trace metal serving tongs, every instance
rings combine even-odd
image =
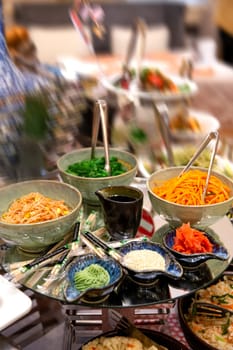
[[[92,130],[91,151],[91,158],[92,160],[95,156],[95,151],[98,135],[99,130],[100,122],[101,121],[102,130],[104,146],[105,160],[105,166],[104,168],[109,175],[111,174],[110,162],[109,153],[109,146],[107,128],[107,104],[105,100],[96,100],[96,103],[94,107],[93,119]]]
[[[157,118],[160,131],[166,150],[168,161],[168,165],[173,167],[174,163],[174,157],[173,155],[171,143],[169,129],[169,123],[168,108],[165,102],[156,102],[152,101],[152,105],[155,113],[155,117]]]
[[[138,29],[136,21],[133,24],[130,39],[128,43],[126,54],[122,66],[122,77],[121,79],[128,81],[129,77],[130,70],[129,67],[130,64],[134,53],[137,41],[138,35]]]
[[[212,304],[208,302],[202,302],[196,301],[192,303],[192,311],[195,315],[199,315],[211,317],[220,318],[231,315],[233,315],[233,311],[224,307],[218,305]]]
[[[203,151],[210,142],[211,140],[215,139],[215,143],[211,154],[211,157],[208,169],[205,186],[202,195],[202,197],[203,203],[205,198],[209,182],[210,177],[212,170],[215,157],[217,150],[219,139],[219,135],[218,131],[213,131],[215,132],[210,132],[203,141],[193,156],[187,164],[183,169],[179,175],[180,176],[186,172],[190,167],[193,163]]]
[[[145,43],[146,27],[144,21],[140,18],[136,18],[136,19],[133,24],[130,39],[128,43],[126,54],[125,58],[122,65],[122,74],[121,81],[126,81],[126,82],[130,80],[130,69],[129,67],[136,50],[138,41],[140,40],[139,50],[136,54],[137,60],[137,64],[136,75],[138,75],[141,66],[141,62],[144,56],[145,50]]]

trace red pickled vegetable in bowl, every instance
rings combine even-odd
[[[183,223],[181,226],[176,229],[176,234],[172,248],[174,250],[181,253],[186,254],[205,253],[214,251],[213,250],[213,246],[211,242],[209,240],[204,233],[190,226],[190,223]]]

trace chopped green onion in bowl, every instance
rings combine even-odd
[[[95,157],[97,158],[90,159],[86,159],[79,162],[74,163],[68,166],[66,172],[75,175],[84,177],[93,178],[105,177],[109,176],[108,172],[104,169],[105,165],[105,157]],[[121,174],[127,171],[128,169],[124,165],[118,158],[113,156],[114,157],[110,157],[111,176],[116,176]]]

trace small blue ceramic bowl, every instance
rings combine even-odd
[[[217,242],[211,235],[206,232],[203,231],[203,233],[209,240],[213,245],[213,250],[210,254],[209,252],[203,253],[186,254],[178,252],[171,247],[173,247],[176,234],[176,229],[171,229],[173,230],[168,231],[163,238],[163,242],[165,247],[170,251],[183,266],[192,267],[198,266],[199,265],[204,262],[205,262],[210,259],[226,260],[229,258],[229,254],[227,250],[222,244]]]
[[[120,254],[123,256],[121,263],[123,267],[127,270],[129,276],[133,279],[141,283],[152,283],[160,276],[166,276],[174,279],[178,279],[182,277],[183,271],[182,266],[176,260],[172,254],[160,244],[148,241],[133,241],[126,244],[119,249]],[[165,269],[156,268],[156,265],[154,270],[142,271],[136,270],[136,268],[133,270],[124,264],[124,256],[130,252],[135,251],[139,251],[141,250],[146,250],[153,251],[159,254],[165,261]]]
[[[76,258],[69,266],[67,270],[67,284],[64,289],[64,296],[68,302],[72,302],[80,300],[92,303],[96,302],[97,303],[101,301],[107,297],[111,293],[121,280],[123,276],[123,272],[120,264],[116,261],[111,258],[102,259],[95,255],[90,253]],[[97,288],[89,288],[84,291],[80,291],[75,287],[74,278],[76,273],[93,264],[97,264],[104,268],[108,272],[110,276],[110,280],[107,286]]]

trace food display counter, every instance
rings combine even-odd
[[[63,349],[71,349],[72,343],[76,343],[75,328],[79,326],[81,339],[85,333],[85,326],[90,327],[94,331],[87,335],[94,334],[101,327],[102,331],[106,331],[112,328],[109,319],[109,309],[116,309],[120,312],[136,319],[139,324],[144,322],[148,325],[153,324],[157,327],[165,326],[167,317],[173,308],[176,300],[193,293],[200,288],[207,286],[215,280],[227,269],[231,262],[233,257],[233,227],[230,220],[225,216],[208,229],[216,238],[222,242],[229,252],[229,257],[226,261],[222,261],[215,259],[211,259],[195,268],[184,268],[184,272],[182,278],[176,280],[168,277],[160,277],[149,284],[142,284],[135,281],[126,275],[122,282],[114,290],[107,298],[93,302],[84,299],[74,303],[68,303],[65,298],[63,289],[65,278],[65,274],[58,276],[47,290],[42,287],[50,275],[52,267],[47,266],[37,269],[26,275],[20,282],[25,287],[31,289],[35,292],[56,300],[60,302],[64,310],[65,320],[65,335]],[[5,244],[1,248],[1,263],[7,272],[9,266],[17,262],[24,261],[34,258],[33,256],[20,250],[16,247]],[[156,215],[153,218],[155,229],[152,240],[161,243],[164,233],[168,230],[169,226],[163,219]],[[137,180],[132,184],[145,190],[145,179]],[[100,212],[96,212],[98,225],[102,225]],[[144,205],[148,204],[145,199]]]

